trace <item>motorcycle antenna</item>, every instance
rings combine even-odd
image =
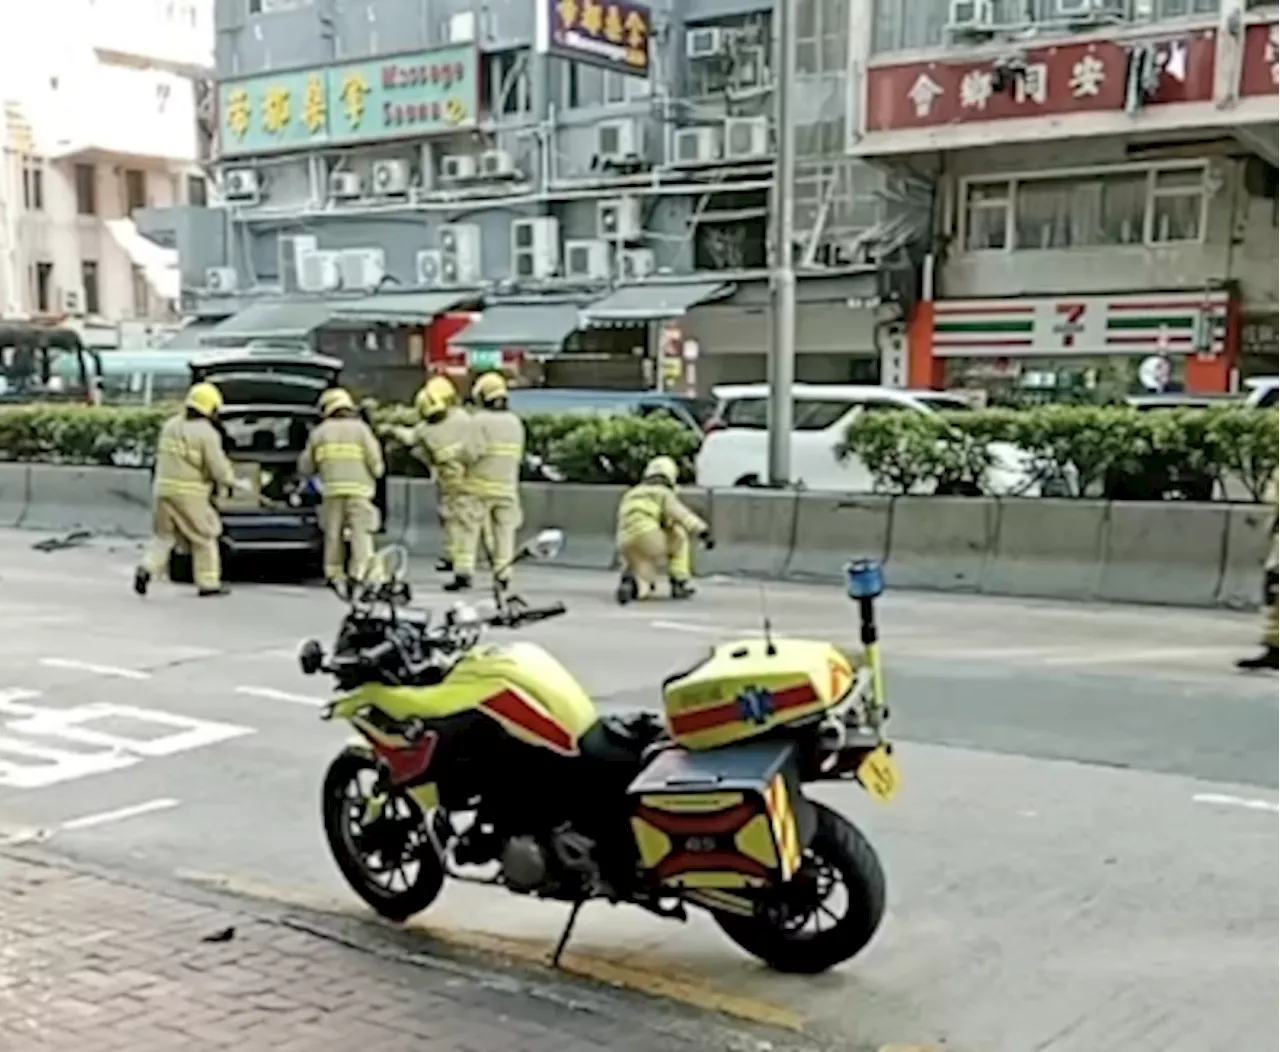
[[[777,655],[777,649],[772,634],[772,627],[765,586],[762,582],[759,586],[762,613],[763,633],[766,644],[766,655],[770,657]]]

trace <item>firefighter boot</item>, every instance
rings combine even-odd
[[[443,586],[443,591],[453,593],[461,592],[470,590],[472,586],[472,579],[470,575],[458,574],[450,581]]]
[[[696,594],[696,590],[687,579],[678,579],[674,578],[670,580],[671,595],[672,599],[682,600],[691,598]]]
[[[1236,662],[1236,667],[1243,671],[1276,670],[1280,665],[1280,650],[1276,646],[1266,645],[1260,653],[1253,657],[1242,659]]]
[[[146,596],[151,579],[151,574],[145,567],[138,567],[135,571],[133,582],[133,588],[136,594],[140,596]]]
[[[630,573],[624,572],[619,580],[615,593],[616,601],[621,605],[625,605],[629,602],[636,600],[639,596],[638,584],[635,577]]]

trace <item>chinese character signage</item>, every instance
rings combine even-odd
[[[628,75],[648,77],[650,73],[650,43],[653,27],[653,16],[651,7],[631,2],[605,2],[601,0],[537,0],[538,50]]]
[[[1021,68],[998,68],[991,60],[917,63],[873,67],[867,71],[865,129],[868,133],[1032,117],[1103,111],[1124,111],[1129,92],[1131,47],[1111,41],[1098,42],[1028,50]],[[1136,43],[1136,48],[1149,47],[1144,86],[1144,106],[1210,100],[1213,92],[1215,32],[1198,31],[1171,38]]]
[[[362,62],[227,81],[219,85],[220,146],[223,157],[423,136],[474,127],[478,118],[479,94],[477,53],[471,45],[462,45]]]
[[[938,301],[934,307],[933,349],[937,357],[1019,357],[1030,356],[1191,354],[1198,352],[1221,353],[1225,345],[1228,295],[1224,292],[1206,293],[1159,293],[1136,295]]]

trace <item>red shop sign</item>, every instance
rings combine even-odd
[[[1212,98],[1216,32],[1204,29],[1172,38],[1120,44],[1108,40],[1035,49],[1025,52],[1025,68],[1003,85],[992,61],[924,62],[870,68],[866,82],[866,129],[868,133],[1049,115],[1124,110],[1130,46],[1152,46],[1157,86],[1144,102],[1144,106],[1206,101]]]
[[[1256,24],[1248,27],[1245,38],[1240,93],[1242,97],[1276,95],[1278,82],[1278,61],[1280,57],[1280,25],[1273,22],[1268,24]]]

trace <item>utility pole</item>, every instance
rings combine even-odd
[[[768,365],[769,392],[768,415],[768,480],[771,485],[788,485],[791,480],[791,443],[793,420],[792,390],[795,367],[796,278],[793,259],[795,192],[795,159],[794,84],[796,76],[795,0],[776,0],[773,6],[775,48],[774,65],[774,91],[777,157],[772,197],[774,220],[772,291],[772,335]]]

